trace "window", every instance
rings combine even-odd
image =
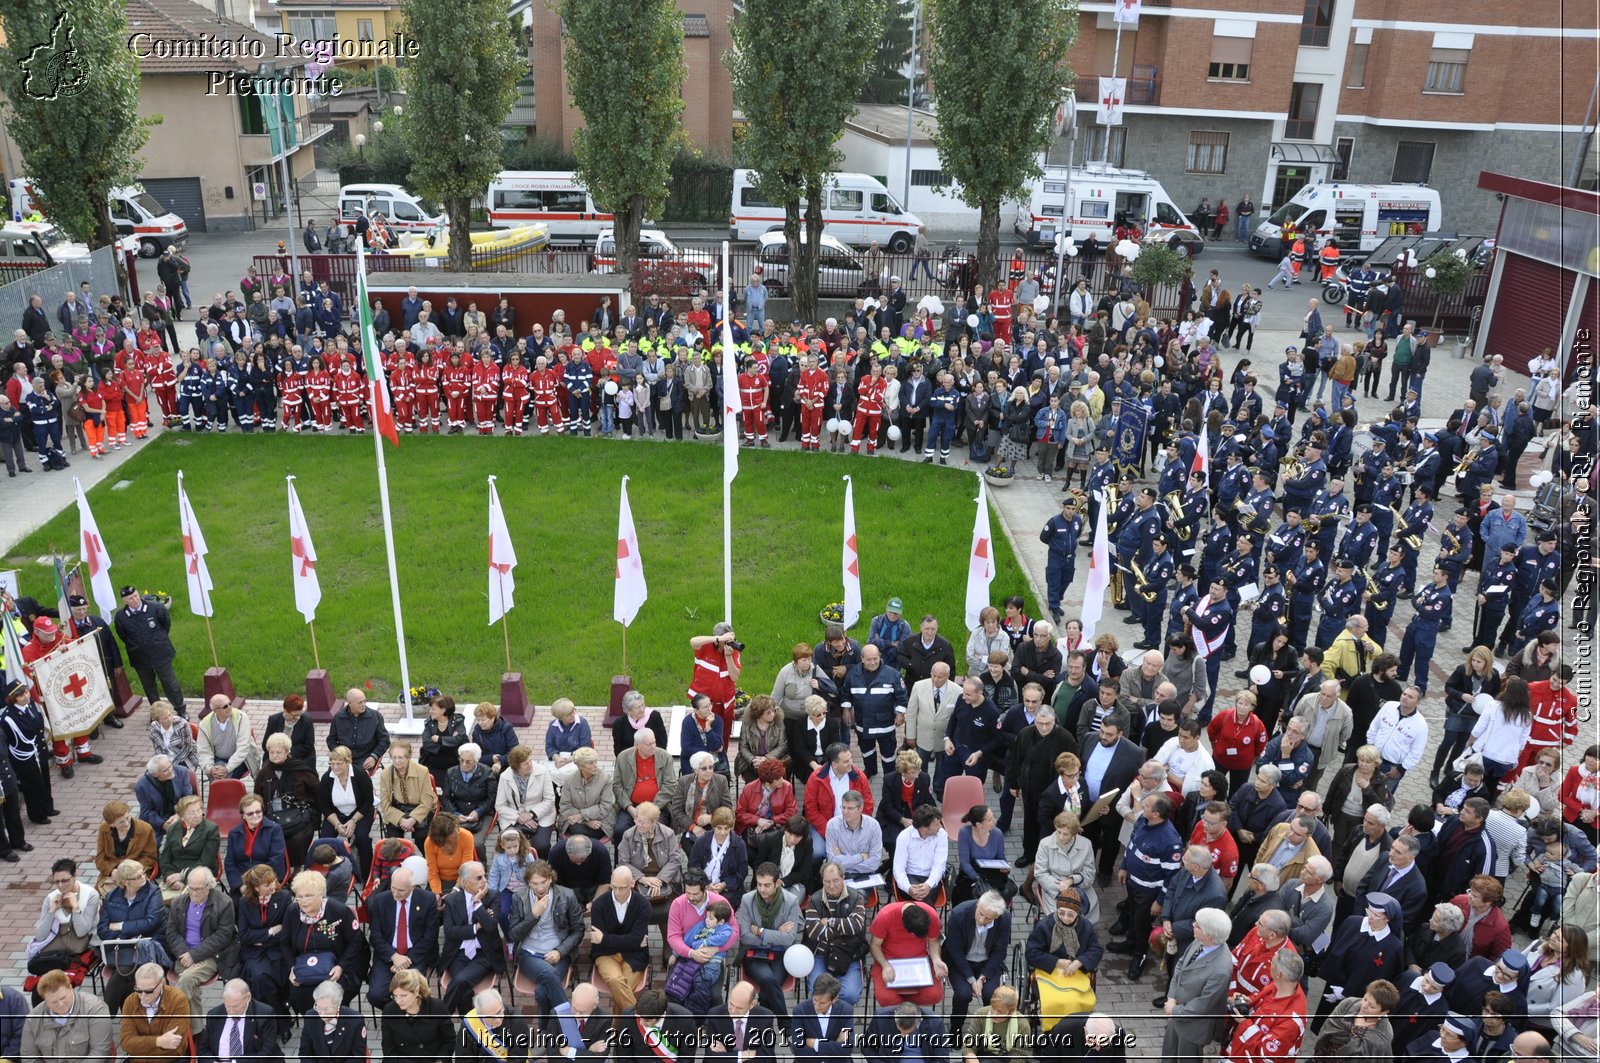
[[[1334,0],[1305,0],[1300,42],[1301,46],[1328,47],[1330,38],[1333,18]]]
[[[1351,55],[1346,87],[1353,88],[1365,88],[1365,74],[1369,54],[1370,44],[1352,44],[1351,49]]]
[[[1292,87],[1291,100],[1288,109],[1284,135],[1287,140],[1313,140],[1320,99],[1321,86],[1314,83],[1294,83]]]
[[[359,41],[374,41],[373,20],[369,19],[357,19],[357,36]]]
[[[1430,55],[1424,91],[1429,93],[1462,94],[1465,70],[1470,51],[1463,49],[1432,48]]]
[[[1353,153],[1354,138],[1342,137],[1336,140],[1335,152],[1338,158],[1333,170],[1332,180],[1341,181],[1349,179],[1349,170]]]
[[[858,212],[862,210],[864,201],[863,192],[856,190],[834,189],[829,192],[829,209],[853,211]]]
[[[290,36],[297,41],[334,41],[337,35],[335,13],[331,10],[307,10],[289,13],[287,17],[287,30]]]
[[[913,187],[948,187],[953,183],[950,177],[941,170],[913,169],[911,173],[911,183]]]
[[[267,132],[261,97],[252,93],[237,95],[240,118],[240,131],[242,135],[265,135]]]
[[[872,211],[879,214],[898,215],[902,213],[901,209],[887,193],[873,193],[870,202]]]
[[[1427,183],[1430,177],[1435,148],[1435,144],[1431,142],[1418,142],[1400,141],[1397,147],[1391,179],[1393,183]]]
[[[392,201],[390,215],[391,220],[419,222],[423,220],[421,212],[414,204],[403,201]]]
[[[1221,174],[1225,172],[1229,134],[1225,132],[1199,131],[1192,131],[1190,135],[1187,158],[1186,173]]]
[[[1245,38],[1213,36],[1212,49],[1207,75],[1209,79],[1245,82],[1249,81],[1249,73],[1254,40]]]
[[[1120,168],[1124,166],[1126,131],[1125,127],[1097,127],[1090,135],[1090,151],[1087,158],[1097,161],[1104,161],[1107,165]]]

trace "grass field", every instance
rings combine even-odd
[[[487,476],[494,473],[519,561],[510,630],[512,660],[539,705],[565,694],[581,704],[604,704],[611,674],[621,671],[621,629],[611,618],[619,479],[626,472],[651,597],[628,632],[629,666],[636,685],[652,702],[680,698],[692,672],[687,639],[708,632],[722,612],[721,457],[718,447],[595,440],[411,437],[387,456],[411,678],[467,701],[497,700],[505,650],[500,629],[487,627]],[[217,651],[242,696],[274,698],[302,689],[312,644],[292,598],[284,476],[293,473],[317,551],[323,598],[315,624],[322,663],[339,689],[369,683],[376,700],[396,700],[399,680],[372,444],[369,439],[266,436],[193,438],[169,432],[152,442],[89,497],[113,564],[112,581],[172,594],[173,635],[185,694],[198,695],[210,659],[203,620],[190,612],[179,538],[175,473],[180,469],[209,547]],[[841,475],[853,475],[865,605],[857,636],[890,595],[901,597],[911,621],[931,611],[960,651],[976,477],[894,460],[746,451],[734,487],[734,621],[744,642],[745,689],[764,693],[795,642],[820,639],[819,608],[840,598]],[[52,594],[49,570],[35,563],[52,542],[67,551],[77,542],[75,507],[11,550],[6,566],[20,568],[23,594]],[[1026,591],[1019,567],[997,522],[995,598]]]

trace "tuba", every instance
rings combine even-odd
[[[1131,561],[1130,565],[1135,581],[1135,591],[1146,604],[1152,604],[1160,594],[1159,589],[1140,590],[1139,588],[1149,585],[1145,573],[1137,561]]]

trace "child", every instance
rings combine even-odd
[[[690,951],[703,947],[710,947],[719,950],[711,959],[702,963],[688,958],[680,958],[677,963],[694,965],[693,982],[681,1002],[692,1013],[705,1014],[711,1005],[713,989],[720,980],[723,966],[722,947],[732,939],[733,929],[730,924],[732,910],[728,902],[718,900],[708,904],[702,917],[683,936]]]
[[[619,403],[620,388],[616,380],[608,377],[600,387],[599,429],[602,436],[609,436],[614,434]]]
[[[526,890],[525,872],[537,860],[527,837],[519,830],[512,828],[500,832],[494,848],[488,880],[490,896],[498,899],[498,916],[503,932],[508,926],[509,914],[516,894]]]
[[[625,437],[631,438],[637,401],[633,383],[619,384],[619,393],[617,399],[617,421]]]
[[[636,427],[641,438],[647,433],[645,414],[650,407],[651,389],[643,374],[636,374],[632,390],[633,421],[631,427],[626,421],[623,429],[631,435],[632,428]]]
[[[1530,862],[1529,872],[1534,872],[1536,864],[1541,865],[1528,918],[1532,929],[1537,931],[1543,919],[1559,920],[1565,892],[1572,877],[1583,870],[1575,861],[1568,859],[1565,841],[1558,840],[1544,843],[1544,854]]]

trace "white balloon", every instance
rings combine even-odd
[[[1474,710],[1481,715],[1489,711],[1497,702],[1493,695],[1486,692],[1480,692],[1473,699],[1472,705]]]
[[[1154,366],[1157,368],[1164,368],[1166,363],[1163,355],[1156,355],[1154,359]]]
[[[1258,664],[1251,668],[1249,677],[1252,683],[1259,685],[1269,682],[1272,678],[1272,671],[1265,665]]]
[[[811,949],[805,945],[797,943],[788,947],[785,951],[783,959],[784,967],[788,974],[798,979],[809,975],[813,969],[815,958]]]
[[[1468,254],[1465,248],[1457,247],[1459,248],[1454,249],[1453,254],[1458,258],[1462,260],[1467,260]]]
[[[826,423],[825,427],[829,434],[837,434],[840,430],[839,426],[841,422],[836,419],[829,419]]]
[[[979,323],[979,317],[975,314],[969,314],[966,320],[966,324],[971,328],[976,328]]]
[[[1437,272],[1435,268],[1430,266],[1425,269],[1424,273],[1427,278],[1432,279],[1437,276]]]
[[[608,380],[604,386],[604,391],[607,396],[615,396],[618,392],[618,383],[614,380]]]
[[[1050,301],[1047,296],[1041,295],[1034,299],[1034,309],[1037,314],[1044,314],[1049,305]]]
[[[1079,248],[1075,246],[1069,245],[1066,249],[1066,256],[1073,259],[1079,255]]]
[[[890,425],[887,430],[887,438],[892,442],[899,442],[902,437],[901,429],[896,425]]]
[[[420,854],[414,854],[402,861],[400,867],[410,870],[416,883],[427,883],[429,872],[426,858]]]

